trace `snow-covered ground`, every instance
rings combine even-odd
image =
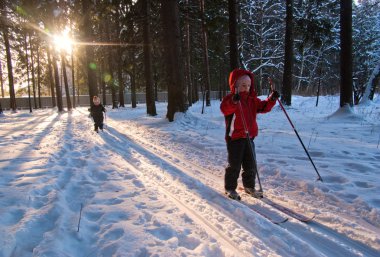
[[[170,123],[165,118],[167,104],[157,103],[157,117],[147,116],[145,105],[139,105],[135,110],[129,107],[112,110],[108,108],[105,130],[96,135],[86,107],[78,108],[71,113],[58,114],[55,110],[21,111],[17,113],[5,112],[0,119],[0,257],[49,256],[53,257],[82,256],[315,256],[380,256],[380,101],[378,97],[369,105],[353,109],[339,109],[339,96],[323,96],[315,108],[316,98],[294,96],[287,111],[324,181],[315,181],[318,176],[278,103],[270,113],[258,116],[260,134],[255,140],[260,177],[266,198],[311,217],[317,215],[310,223],[303,223],[274,209],[262,201],[244,195],[241,202],[230,200],[223,195],[223,179],[227,156],[224,138],[224,119],[219,109],[220,101],[215,101],[201,114],[201,103],[194,104],[187,113],[177,113],[174,122]],[[263,216],[279,219],[289,218],[287,222],[274,224]]]

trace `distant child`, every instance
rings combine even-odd
[[[105,114],[106,110],[105,107],[100,103],[100,99],[98,96],[94,96],[93,99],[93,104],[94,104],[90,109],[91,115],[94,121],[94,129],[97,133],[99,127],[102,131],[103,129],[103,119],[104,121],[103,111]]]
[[[254,76],[250,71],[241,69],[235,69],[230,73],[229,80],[229,84],[231,92],[223,98],[220,108],[225,117],[226,129],[225,139],[227,144],[228,158],[228,165],[225,170],[225,176],[224,181],[225,191],[228,196],[233,199],[240,200],[240,197],[236,190],[241,167],[243,168],[242,177],[242,181],[245,192],[255,197],[261,197],[260,192],[255,191],[255,181],[257,170],[257,165],[255,151],[254,139],[258,134],[258,125],[256,119],[257,114],[269,112],[275,104],[279,96],[278,91],[273,91],[269,97],[265,100],[260,100],[257,95],[254,89]],[[251,144],[249,144],[245,127],[247,128],[248,133]],[[252,150],[248,149],[252,144]]]

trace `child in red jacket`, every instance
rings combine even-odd
[[[230,73],[229,80],[229,84],[231,91],[228,95],[223,98],[220,108],[225,117],[226,129],[225,139],[226,139],[228,155],[228,165],[225,171],[225,191],[229,198],[240,200],[240,196],[236,191],[238,178],[240,173],[241,167],[243,168],[242,177],[243,185],[245,192],[255,197],[260,197],[259,193],[255,189],[255,179],[257,171],[257,165],[255,151],[254,139],[258,134],[258,127],[256,119],[257,113],[265,113],[271,111],[279,96],[278,91],[273,91],[269,97],[265,100],[260,100],[257,95],[254,89],[254,76],[250,71],[241,69],[235,69]],[[247,132],[251,143],[250,145],[247,136]],[[248,149],[252,144],[252,150]]]

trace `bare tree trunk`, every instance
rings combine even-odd
[[[101,59],[100,72],[100,83],[102,95],[102,101],[103,105],[105,105],[107,104],[106,91],[106,84],[105,80],[102,76],[102,74],[104,74],[106,69],[106,65],[104,59],[104,58]]]
[[[291,106],[292,87],[293,53],[293,0],[286,0],[286,22],[285,45],[285,49],[284,72],[283,77],[282,98],[282,102],[286,105]]]
[[[72,104],[73,108],[76,108],[76,100],[75,91],[76,93],[75,86],[75,73],[74,56],[74,46],[72,46],[71,51],[71,71],[72,89],[72,93],[73,99]],[[71,23],[71,29],[72,33],[71,37],[74,38],[74,32],[73,34],[74,29],[73,27],[73,23]]]
[[[166,58],[166,69],[168,77],[168,106],[167,117],[170,122],[174,121],[174,115],[176,111],[185,112],[187,109],[187,104],[185,104],[185,98],[183,66],[181,59],[181,41],[179,23],[179,10],[178,1],[174,0],[162,0],[161,3],[164,34],[164,55]]]
[[[124,92],[125,85],[124,84],[122,70],[123,65],[122,62],[121,56],[122,54],[121,47],[119,47],[117,51],[118,52],[117,56],[118,60],[118,66],[117,70],[119,87],[119,91],[118,95],[119,101],[119,106],[121,107],[125,107]]]
[[[235,0],[228,0],[229,16],[229,33],[230,53],[230,64],[231,70],[235,69],[240,67],[240,64],[238,50],[238,39],[237,18],[237,1]]]
[[[114,74],[113,65],[113,59],[112,50],[108,51],[108,66],[109,74],[111,75],[111,79],[109,80],[108,85],[110,87],[111,91],[111,97],[112,105],[112,109],[118,108],[116,97],[116,91],[115,80],[113,74]]]
[[[31,32],[28,32],[29,40],[30,49],[31,65],[32,83],[33,94],[34,108],[37,109],[37,105],[36,90],[35,78],[34,63],[34,55],[33,50],[32,37],[30,33]]]
[[[135,74],[136,70],[135,72],[136,67],[135,69],[135,64],[133,64],[132,72],[131,77],[131,106],[132,108],[136,108],[137,107],[137,103],[136,88]]]
[[[205,18],[205,5],[204,0],[200,0],[200,12],[201,16],[202,32],[203,53],[204,65],[204,71],[203,69],[204,76],[205,88],[206,106],[210,106],[211,105],[210,98],[210,79],[209,66],[208,49],[208,45],[207,30]]]
[[[5,9],[5,2],[4,0],[0,0],[0,10],[2,18],[1,20],[0,18],[2,33],[3,35],[7,61],[8,77],[9,86],[10,102],[10,109],[14,112],[18,111],[17,110],[16,100],[15,96],[14,83],[13,73],[12,62],[11,51],[9,42],[8,29],[4,23],[3,25],[3,21],[7,20],[7,17]]]
[[[131,100],[131,107],[136,109],[137,105],[136,92],[135,76],[136,70],[135,56],[134,37],[135,39],[134,30],[134,26],[135,26],[133,18],[129,18],[127,24],[128,29],[127,32],[127,38],[129,38],[129,42],[132,44],[127,48],[128,52],[128,56],[129,64],[128,72],[130,76],[130,80]],[[130,8],[132,8],[133,4],[133,0],[128,0],[127,3]]]
[[[41,108],[42,108],[41,97],[41,75],[40,58],[40,49],[38,44],[37,47],[37,84],[38,102],[38,107]]]
[[[74,59],[73,48],[71,51],[71,67],[72,83],[72,89],[73,93],[72,91],[73,99],[73,108],[77,107],[76,106],[76,102],[75,91],[76,93],[75,86],[75,78],[74,73],[75,75],[74,63]]]
[[[49,82],[51,91],[52,105],[52,107],[56,107],[56,99],[54,85],[54,81],[52,68],[52,64],[50,52],[50,48],[48,47],[47,46],[47,50],[48,68]]]
[[[185,30],[186,35],[185,54],[186,58],[185,67],[185,76],[187,88],[188,102],[189,106],[191,106],[193,102],[192,82],[191,69],[191,62],[190,41],[190,19],[189,15],[190,9],[190,5],[189,0],[186,0],[186,9]]]
[[[85,64],[87,68],[89,96],[90,100],[91,106],[93,106],[92,97],[96,95],[97,97],[98,93],[98,92],[95,67],[93,67],[94,57],[94,51],[93,46],[86,45],[85,48]],[[90,13],[92,8],[91,1],[89,0],[82,0],[82,11],[84,16],[83,21],[83,25],[82,23],[84,34],[84,39],[82,39],[86,42],[91,42],[92,36],[92,28],[90,18]]]
[[[340,75],[341,79],[340,92],[340,108],[346,105],[353,106],[352,91],[353,91],[352,68],[353,57],[352,56],[352,0],[340,0],[340,45],[341,49],[340,56],[340,68],[341,70]]]
[[[59,72],[58,67],[57,60],[55,56],[55,53],[53,53],[53,61],[52,59],[54,71],[55,85],[56,94],[57,100],[57,104],[58,110],[59,112],[63,112],[63,107],[62,94],[60,86]]]
[[[114,71],[114,53],[113,48],[111,48],[107,51],[108,59],[108,71],[111,77],[111,78],[108,83],[107,81],[109,87],[111,90],[112,105],[112,109],[114,109],[118,108],[117,100],[116,95],[116,82],[114,76],[115,72]],[[111,29],[110,26],[106,26],[106,38],[110,41],[108,42],[112,42],[112,38],[110,30]]]
[[[264,34],[264,11],[263,2],[259,2],[261,3],[260,8],[261,8],[259,13],[257,14],[260,15],[260,24],[262,24],[259,29],[260,33],[259,38],[259,46],[258,44],[260,54],[259,65],[260,68],[263,65],[264,47],[263,43],[265,35]],[[263,84],[263,76],[264,76],[262,67],[260,69],[259,74],[259,82],[257,86],[255,82],[255,89],[258,95],[260,95],[262,94]]]
[[[121,43],[122,43],[120,35],[121,27],[120,28],[121,20],[121,14],[119,8],[117,11],[116,26],[116,30],[119,34],[119,42],[120,44],[117,49],[117,61],[118,65],[117,70],[119,87],[119,91],[118,95],[119,101],[119,106],[121,107],[125,107],[125,103],[124,96],[125,86],[123,80],[122,72],[123,72],[122,68],[123,66],[122,53],[123,47],[122,49]]]
[[[30,113],[32,113],[31,93],[30,86],[29,62],[28,51],[27,37],[27,33],[24,33],[24,41],[25,53],[25,57],[27,72],[27,77],[28,95],[28,102]]]
[[[157,115],[156,110],[153,87],[152,64],[151,52],[152,46],[151,47],[150,24],[149,14],[150,10],[150,0],[143,0],[142,3],[143,7],[142,7],[144,14],[143,30],[144,46],[143,48],[144,58],[145,77],[146,81],[146,98],[147,114],[153,116]]]
[[[62,70],[64,82],[66,96],[67,106],[68,111],[70,111],[72,110],[72,106],[71,101],[69,89],[67,76],[66,67],[66,62],[65,57],[63,53],[64,52],[61,52],[61,56]]]
[[[6,97],[5,96],[4,91],[4,83],[3,78],[2,67],[2,63],[0,60],[0,80],[1,90],[2,98]]]

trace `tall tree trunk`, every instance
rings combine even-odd
[[[257,15],[259,15],[259,20],[261,25],[259,29],[258,45],[257,47],[260,54],[258,68],[263,66],[264,60],[265,51],[264,48],[264,37],[265,39],[264,30],[264,4],[262,0],[260,3],[260,7],[259,11]],[[255,88],[257,95],[262,95],[263,83],[263,76],[264,76],[262,68],[260,68],[259,73],[259,83],[255,83]]]
[[[352,64],[353,60],[352,53],[352,0],[340,0],[340,45],[341,49],[340,56],[340,75],[341,79],[340,90],[340,108],[346,105],[353,106],[352,92],[353,88],[352,71]]]
[[[123,68],[122,57],[122,53],[121,46],[119,46],[117,52],[118,52],[117,57],[118,66],[117,70],[119,87],[119,91],[118,95],[119,101],[119,106],[121,107],[125,107],[124,91],[125,85],[124,87],[123,77],[122,66]]]
[[[293,0],[286,0],[286,21],[285,44],[285,51],[284,70],[283,77],[282,98],[282,102],[286,105],[291,106],[292,86],[293,52]]]
[[[55,86],[57,102],[58,111],[61,112],[63,112],[63,107],[62,94],[60,86],[59,72],[58,67],[57,60],[55,56],[55,53],[53,53],[52,63],[53,63],[54,74],[55,82]]]
[[[117,100],[116,95],[116,81],[114,75],[115,74],[114,69],[114,57],[115,59],[114,48],[112,47],[107,51],[108,59],[108,71],[111,77],[111,78],[108,83],[107,81],[109,87],[111,90],[112,105],[112,109],[118,108]],[[110,43],[111,41],[112,43],[112,36],[110,30],[111,29],[110,26],[106,26],[106,37]]]
[[[14,84],[13,72],[12,63],[11,51],[9,41],[8,30],[7,26],[2,22],[7,20],[7,16],[5,8],[5,2],[4,0],[0,0],[0,10],[2,18],[1,20],[0,18],[2,33],[3,35],[7,61],[8,79],[9,86],[10,102],[10,109],[14,112],[18,111],[17,110],[16,99],[15,95]]]
[[[96,78],[96,66],[94,60],[94,51],[93,46],[85,45],[85,64],[87,68],[87,80],[89,92],[89,98],[91,106],[93,106],[92,96],[98,96],[98,90]],[[83,0],[82,2],[83,24],[82,23],[84,35],[83,42],[92,42],[92,28],[90,18],[91,11],[92,5],[90,0]]]
[[[66,96],[67,106],[68,111],[70,111],[72,110],[72,106],[71,101],[69,89],[67,75],[66,66],[66,62],[65,57],[62,51],[61,56],[62,70],[64,82]]]
[[[72,105],[74,109],[76,106],[76,97],[75,92],[76,94],[75,85],[75,73],[74,56],[74,46],[72,46],[71,49],[71,71],[72,89],[72,94],[73,98]],[[72,34],[71,36],[73,40],[74,38],[74,31],[73,24],[71,21],[71,27]]]
[[[204,66],[203,64],[204,69],[203,71],[204,75],[205,89],[206,102],[206,106],[210,106],[211,105],[210,98],[210,74],[209,70],[210,70],[209,66],[208,47],[208,40],[207,33],[208,33],[206,25],[205,14],[205,2],[204,0],[200,0],[200,9],[202,28],[202,38],[203,52]]]
[[[143,46],[144,57],[144,61],[146,89],[146,98],[147,114],[153,116],[157,115],[156,110],[154,95],[153,81],[152,70],[152,64],[151,51],[152,47],[151,42],[150,21],[149,17],[150,13],[150,0],[142,0],[142,8],[144,13],[143,32],[144,48]]]
[[[24,39],[25,55],[25,59],[27,71],[27,78],[28,96],[28,102],[30,113],[32,113],[31,93],[30,86],[30,77],[29,64],[28,49],[27,38],[27,34],[25,31],[24,35]]]
[[[187,92],[188,102],[189,106],[191,106],[193,102],[192,82],[191,69],[191,61],[190,40],[190,5],[189,0],[186,0],[186,8],[185,29],[185,36],[186,34],[185,41],[185,54],[186,58],[185,67],[185,79],[187,87]]]
[[[37,46],[37,84],[38,102],[38,107],[41,108],[42,108],[41,95],[41,75],[40,58],[40,52],[39,43]]]
[[[125,85],[124,85],[122,73],[123,71],[122,66],[123,68],[123,61],[122,56],[123,50],[121,37],[120,35],[121,31],[121,27],[120,25],[122,21],[121,20],[121,15],[122,15],[119,9],[117,11],[116,26],[116,30],[119,36],[119,42],[120,44],[117,49],[117,64],[118,62],[117,70],[119,86],[119,94],[118,92],[119,106],[121,107],[125,107],[125,101],[124,97]]]
[[[106,91],[106,84],[105,80],[102,75],[103,74],[105,73],[106,67],[105,69],[106,65],[103,57],[101,60],[100,77],[100,83],[102,94],[102,99],[103,105],[105,105],[107,104]]]
[[[107,66],[106,61],[107,63],[107,58],[105,58],[106,54],[106,50],[105,48],[101,48],[99,54],[104,57],[100,59],[100,66],[98,74],[99,74],[99,82],[102,99],[103,106],[107,105],[107,99],[106,95],[107,91],[106,85],[107,86],[106,82]],[[105,22],[101,22],[99,26],[99,35],[100,39],[102,42],[106,42],[108,40],[105,29],[106,25]]]
[[[50,52],[50,47],[47,47],[47,51],[48,67],[48,71],[49,81],[51,93],[52,103],[52,107],[56,107],[56,100],[54,84],[54,80],[52,66],[52,62]]]
[[[116,86],[115,84],[116,82],[114,78],[114,72],[113,57],[113,53],[112,49],[107,52],[108,56],[108,70],[111,77],[111,78],[108,83],[108,85],[111,90],[112,105],[112,109],[118,108],[116,97]]]
[[[3,74],[2,69],[2,63],[0,60],[0,80],[1,90],[2,98],[3,98],[5,97],[4,88]]]
[[[32,37],[30,32],[28,32],[29,40],[30,49],[31,65],[32,83],[33,94],[34,108],[37,109],[37,104],[36,89],[35,78],[34,61],[34,54],[33,50]]]
[[[136,108],[137,107],[137,103],[136,88],[135,73],[136,75],[136,67],[134,63],[132,67],[131,80],[131,106],[132,108]]]
[[[174,115],[176,111],[184,112],[188,109],[185,103],[185,95],[183,67],[181,60],[181,41],[179,23],[179,12],[178,1],[174,0],[162,0],[161,3],[164,35],[164,55],[166,58],[166,69],[168,77],[168,104],[167,117],[170,122],[174,121]]]
[[[108,51],[108,64],[109,74],[111,74],[111,78],[108,83],[109,88],[110,86],[111,91],[112,109],[118,108],[116,97],[116,89],[115,80],[113,74],[114,74],[113,67],[113,59],[112,50]]]
[[[238,38],[237,17],[237,1],[235,0],[228,0],[229,20],[229,34],[230,54],[230,64],[231,70],[235,69],[240,67],[239,55],[238,50]]]
[[[75,78],[74,73],[75,75],[74,63],[74,59],[73,48],[71,51],[71,68],[72,86],[73,104],[73,108],[77,107],[76,106],[76,100],[75,91],[76,93],[75,86]]]
[[[130,77],[131,89],[130,87],[131,93],[131,107],[133,108],[137,108],[136,89],[135,77],[136,71],[135,55],[134,38],[134,19],[129,17],[127,25],[128,27],[127,36],[131,45],[127,48],[128,52],[129,67],[128,70]],[[132,9],[132,0],[128,0],[128,4]]]

